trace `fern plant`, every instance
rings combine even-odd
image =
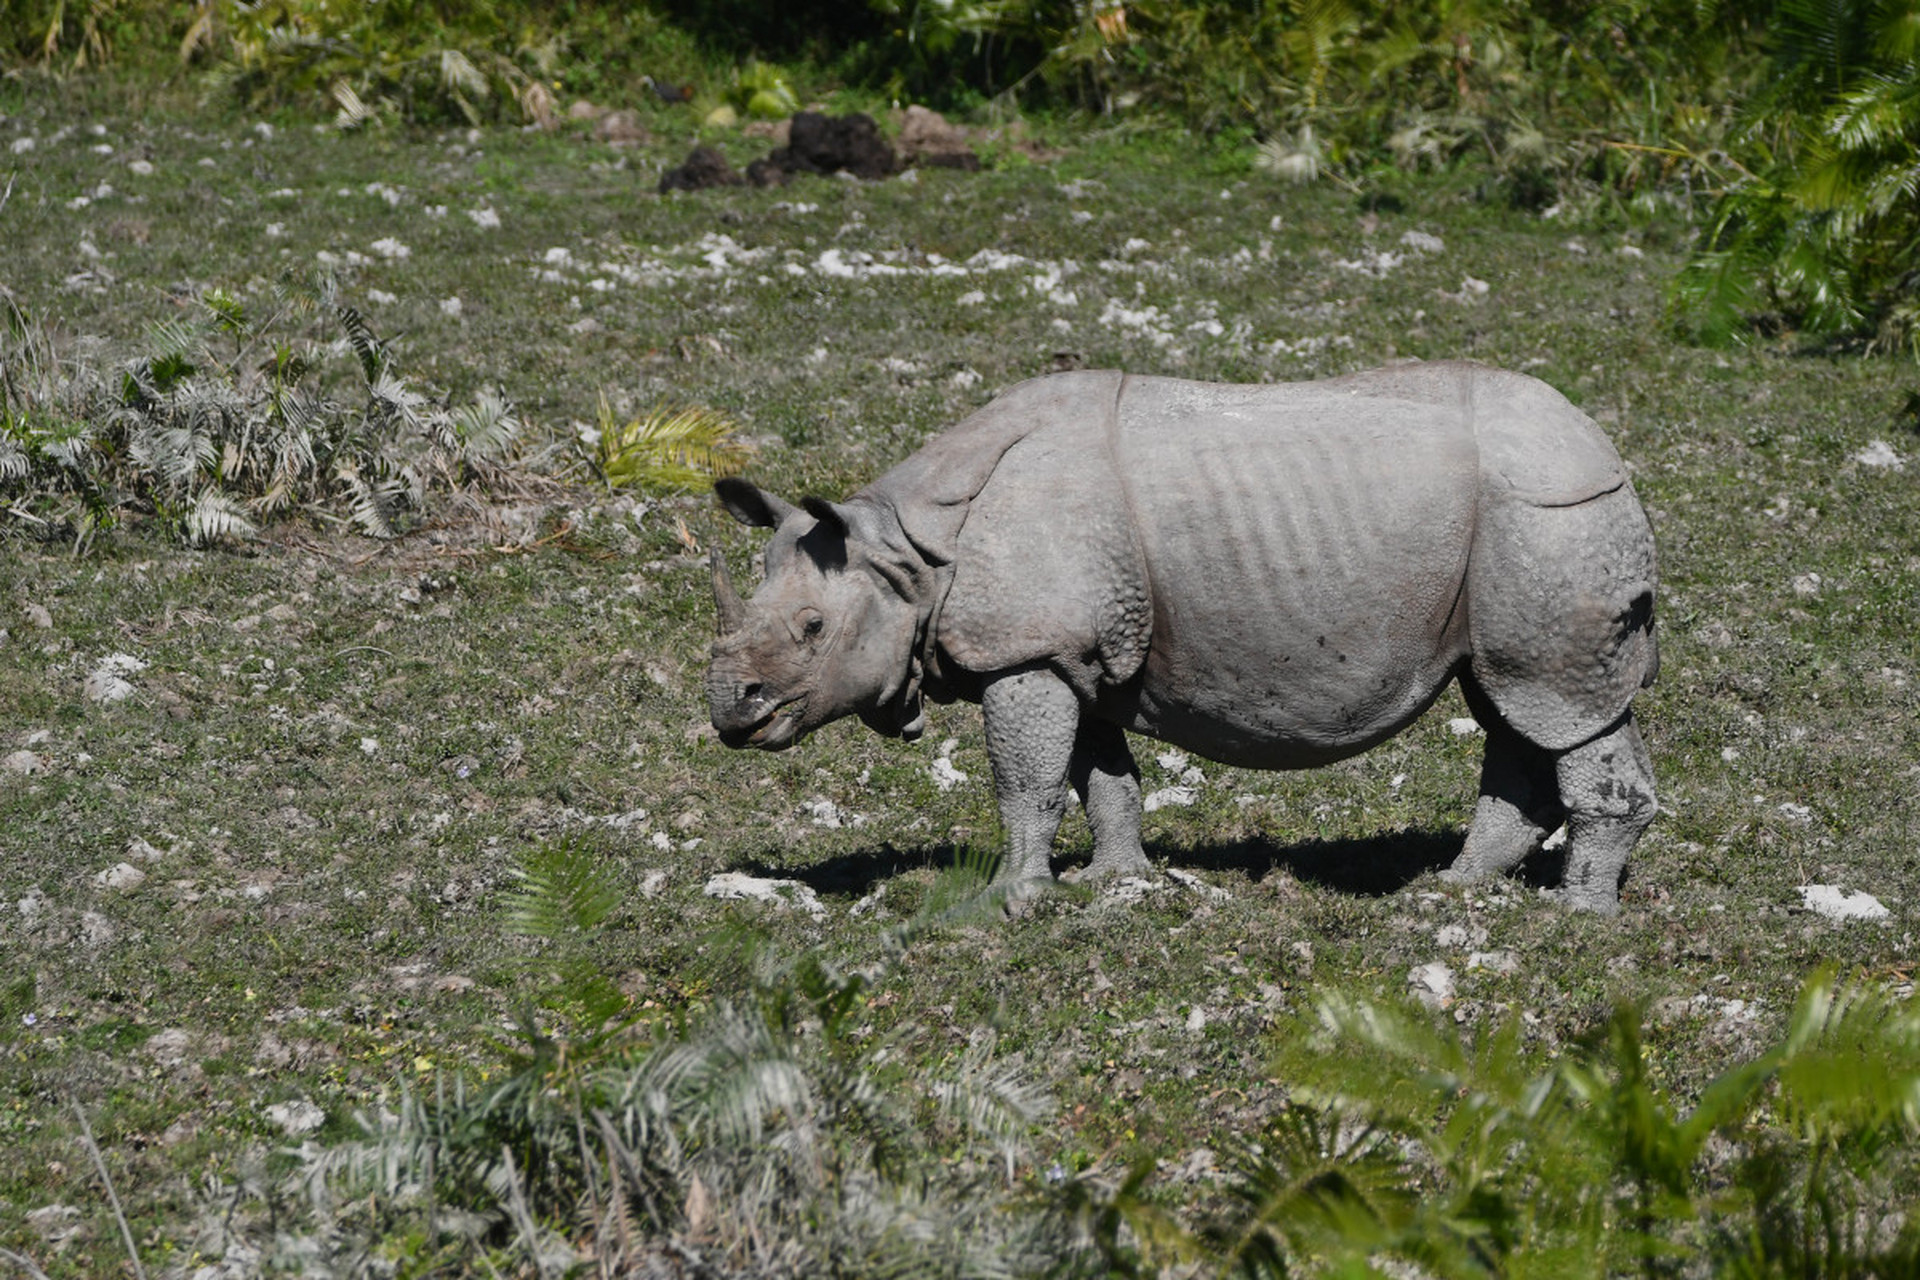
[[[393,353],[329,276],[288,276],[275,290],[271,311],[262,317],[222,289],[206,290],[187,313],[152,326],[139,353],[109,378],[101,370],[47,371],[48,358],[0,361],[32,375],[17,381],[9,371],[0,418],[0,490],[12,526],[70,530],[80,543],[128,510],[150,513],[192,545],[250,537],[264,521],[298,510],[344,521],[369,536],[391,539],[437,488],[451,490],[497,478],[523,427],[508,403],[494,392],[454,409],[435,404],[396,371]],[[9,350],[44,352],[45,338],[15,309]],[[353,358],[344,365],[329,356],[335,332]]]
[[[1781,1042],[1708,1082],[1690,1108],[1678,1104],[1650,1076],[1638,1011],[1622,1006],[1581,1050],[1554,1060],[1525,1047],[1521,1021],[1510,1016],[1471,1042],[1397,1006],[1323,993],[1311,1022],[1284,1035],[1281,1071],[1295,1083],[1296,1107],[1247,1148],[1229,1188],[1236,1208],[1210,1231],[1211,1255],[1223,1273],[1282,1276],[1316,1261],[1353,1273],[1377,1274],[1380,1259],[1395,1258],[1436,1276],[1561,1276],[1690,1273],[1749,1276],[1909,1274],[1920,1253],[1920,1222],[1885,1218],[1920,1165],[1920,1011],[1820,972],[1805,983]],[[1718,1137],[1732,1155],[1709,1156],[1709,1140]]]
[[[589,438],[593,467],[610,487],[655,490],[683,490],[703,487],[715,477],[736,474],[752,460],[754,449],[736,435],[734,424],[715,410],[701,406],[656,408],[644,416],[620,424],[604,393],[600,397],[597,426]]]
[[[1750,335],[1758,311],[1820,336],[1864,339],[1872,346],[1920,353],[1920,29],[1911,5],[1893,0],[1781,0],[1772,27],[1777,44],[1766,89],[1751,102],[1736,149],[1745,164],[1719,201],[1671,295],[1680,319],[1698,338],[1715,344]]]

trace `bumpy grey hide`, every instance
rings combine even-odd
[[[1012,881],[1049,876],[1049,852],[1071,788],[1086,807],[1096,843],[1091,875],[1142,869],[1138,775],[1123,729],[1227,763],[1265,769],[1308,768],[1360,752],[1406,727],[1457,677],[1487,739],[1477,815],[1449,878],[1470,879],[1510,869],[1564,821],[1570,826],[1564,894],[1575,907],[1612,912],[1628,853],[1656,810],[1651,771],[1630,704],[1656,671],[1653,538],[1618,456],[1598,428],[1550,387],[1528,377],[1469,364],[1432,362],[1304,384],[1240,387],[1089,371],[1035,379],[1012,389],[841,504],[809,499],[798,508],[741,480],[715,486],[736,518],[773,529],[760,590],[743,602],[714,558],[720,625],[707,682],[712,721],[728,745],[781,749],[820,724],[854,713],[882,733],[917,736],[923,697],[979,701],[1009,847],[999,875]]]

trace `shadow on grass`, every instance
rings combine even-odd
[[[888,843],[875,849],[840,855],[806,867],[774,864],[751,858],[731,868],[755,876],[798,880],[821,894],[864,896],[880,883],[920,868],[943,872],[956,866],[967,852],[963,846],[949,843],[902,849]]]
[[[1261,839],[1201,844],[1181,849],[1150,843],[1146,852],[1155,863],[1201,872],[1239,872],[1255,883],[1279,869],[1301,881],[1342,893],[1373,898],[1395,894],[1425,874],[1449,867],[1461,850],[1464,836],[1458,831],[1417,828],[1362,837],[1307,841],[1289,845]],[[841,855],[808,867],[779,866],[752,859],[735,868],[753,875],[800,880],[819,893],[858,896],[871,892],[879,883],[916,869],[948,870],[969,853],[963,846],[946,843],[905,849],[886,843],[872,850]],[[1530,888],[1558,885],[1564,860],[1559,852],[1538,852],[1521,864],[1516,877]],[[1063,865],[1057,856],[1053,863],[1056,874],[1081,860]]]

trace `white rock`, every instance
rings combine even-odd
[[[295,1099],[290,1101],[267,1106],[264,1110],[266,1117],[290,1137],[298,1137],[315,1131],[325,1123],[325,1111],[306,1099]]]
[[[51,629],[53,624],[49,611],[41,605],[33,603],[29,603],[23,606],[23,610],[32,626],[37,629]]]
[[[1208,1021],[1207,1012],[1203,1006],[1195,1005],[1190,1010],[1185,1024],[1186,1030],[1189,1034],[1197,1034],[1203,1031]]]
[[[1852,460],[1865,466],[1896,471],[1904,470],[1905,462],[1885,440],[1875,439],[1866,448],[1852,456]]]
[[[89,700],[100,703],[114,703],[130,697],[135,691],[134,686],[120,675],[103,666],[90,673],[83,684],[83,691]]]
[[[491,206],[470,210],[467,215],[473,222],[477,226],[484,229],[495,229],[501,227],[501,221],[498,214]]]
[[[1452,999],[1456,990],[1455,977],[1450,967],[1443,962],[1435,961],[1416,967],[1410,971],[1408,979],[1409,987],[1416,998],[1427,1007],[1436,1009],[1445,1007]]]
[[[1445,248],[1444,240],[1437,236],[1417,230],[1408,230],[1400,239],[1401,244],[1423,253],[1441,253]]]
[[[1199,794],[1195,787],[1187,785],[1178,785],[1157,790],[1147,795],[1143,800],[1142,807],[1144,812],[1150,813],[1169,806],[1189,807],[1196,803]]]
[[[783,908],[798,908],[817,919],[826,915],[826,909],[810,886],[796,880],[759,878],[738,872],[722,872],[710,878],[702,890],[706,896],[723,900],[752,899]]]
[[[950,790],[952,786],[969,781],[969,776],[952,764],[951,757],[953,753],[959,746],[959,739],[950,737],[942,741],[936,755],[936,759],[930,767],[936,786],[942,792]]]
[[[1511,974],[1518,971],[1519,965],[1517,957],[1511,950],[1495,950],[1470,952],[1467,966],[1469,971],[1482,970],[1498,974]]]
[[[438,305],[441,313],[451,318],[459,318],[463,312],[463,302],[457,295],[441,300]]]
[[[1891,913],[1884,905],[1871,895],[1863,891],[1849,893],[1837,886],[1817,884],[1799,886],[1805,908],[1829,919],[1838,921],[1887,919]]]
[[[8,772],[28,776],[44,773],[46,766],[43,758],[31,750],[19,750],[8,754],[0,764]]]
[[[130,891],[139,887],[147,878],[147,873],[127,862],[121,862],[96,874],[94,880],[95,886],[122,891]]]
[[[83,912],[80,923],[80,938],[82,943],[88,950],[97,952],[110,944],[117,935],[117,930],[107,917],[97,912]]]
[[[144,1052],[161,1065],[169,1067],[177,1066],[185,1061],[192,1047],[193,1038],[190,1033],[181,1028],[168,1028],[149,1038],[142,1047]]]
[[[44,1240],[51,1244],[60,1244],[77,1233],[81,1224],[81,1211],[74,1206],[56,1203],[47,1205],[27,1212],[24,1216],[25,1223]]]
[[[1796,594],[1807,596],[1817,595],[1821,590],[1823,583],[1822,577],[1818,573],[1811,572],[1794,576],[1791,582],[1792,588]]]
[[[669,879],[669,873],[664,870],[657,869],[647,873],[641,884],[641,891],[644,897],[657,897],[663,890]]]
[[[369,247],[373,252],[390,261],[404,260],[410,257],[411,249],[395,238],[385,237],[372,243]]]
[[[1448,728],[1454,736],[1470,736],[1483,732],[1480,724],[1471,717],[1457,717],[1449,720]]]
[[[1208,884],[1195,873],[1182,869],[1169,867],[1165,873],[1170,879],[1215,901],[1224,901],[1230,899],[1231,895],[1227,890]]]
[[[136,688],[126,678],[145,669],[148,665],[143,659],[124,653],[114,653],[105,657],[87,677],[83,686],[86,696],[92,701],[106,703],[121,701],[133,694]]]

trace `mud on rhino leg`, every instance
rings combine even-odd
[[[1071,763],[1071,782],[1086,811],[1094,842],[1093,859],[1085,874],[1090,879],[1145,873],[1151,869],[1141,841],[1141,789],[1138,769],[1123,730],[1107,722],[1087,717],[1081,721]]]
[[[1477,805],[1464,847],[1442,879],[1462,884],[1507,872],[1540,847],[1543,841],[1567,819],[1567,809],[1562,805],[1554,755],[1523,738],[1504,721],[1470,675],[1462,675],[1461,685],[1469,706],[1487,734]]]
[[[1562,893],[1572,907],[1610,915],[1618,910],[1618,887],[1630,852],[1657,811],[1652,765],[1630,711],[1612,729],[1591,741],[1559,755],[1556,768],[1561,796],[1569,811],[1568,851]]]
[[[982,705],[987,744],[1007,847],[994,881],[1001,883],[1051,879],[1050,852],[1067,804],[1070,771],[1081,711],[1073,690],[1055,674],[1043,668],[1027,668],[989,678],[983,690]]]

